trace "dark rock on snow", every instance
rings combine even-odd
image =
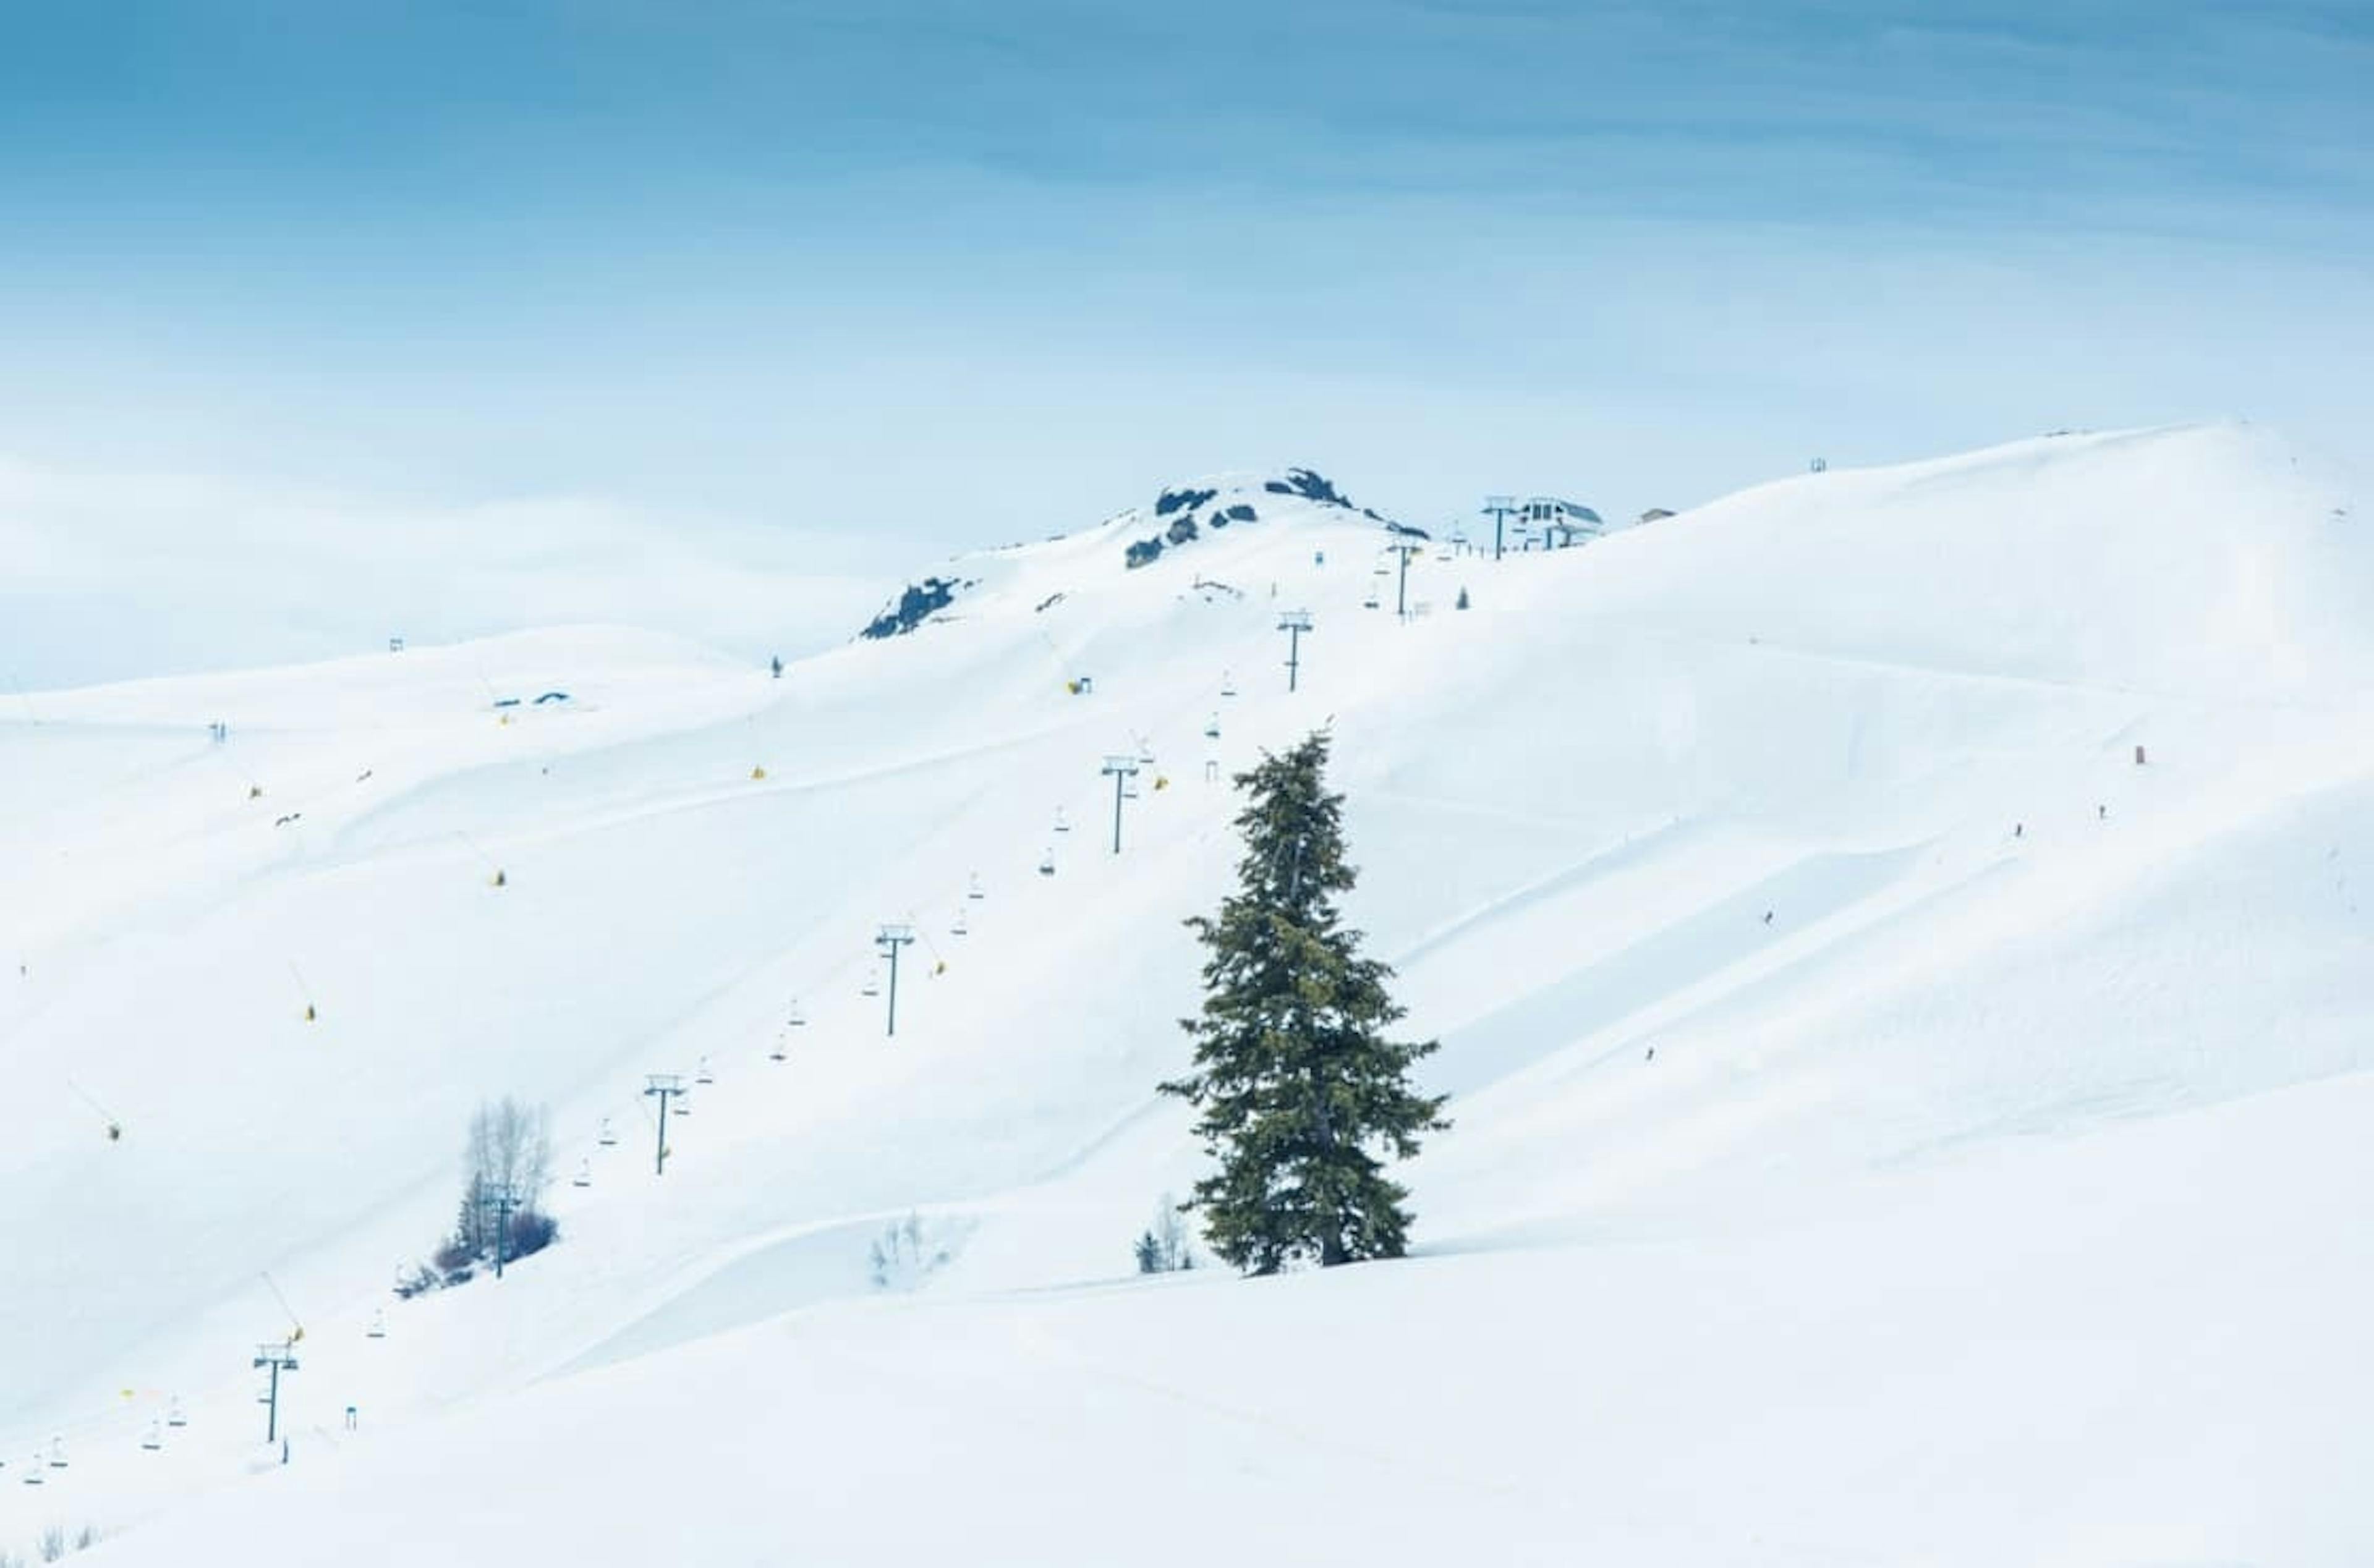
[[[1267,481],[1263,488],[1272,493],[1299,496],[1313,501],[1347,507],[1351,504],[1331,483],[1310,469],[1296,468],[1288,470],[1284,479]]]
[[[1173,511],[1187,510],[1192,511],[1216,497],[1218,492],[1211,488],[1166,490],[1158,497],[1154,514],[1158,518],[1170,515]]]
[[[911,632],[927,618],[950,605],[958,590],[972,584],[934,576],[905,589],[898,601],[875,617],[859,634],[865,638],[882,638]]]

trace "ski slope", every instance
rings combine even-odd
[[[98,1562],[1151,1562],[1978,1563],[2356,1563],[2374,1556],[2374,1514],[2356,1496],[2374,1367],[2352,1350],[2374,1293],[2374,1246],[2358,1217],[2374,1059],[2374,556],[2349,500],[2263,431],[2218,426],[2038,440],[1912,467],[1791,478],[1576,550],[1489,561],[1426,543],[1397,620],[1382,521],[1285,474],[1226,475],[1080,532],[943,563],[953,599],[911,629],[766,671],[630,628],[558,629],[265,672],[29,694],[0,734],[0,1039],[20,1105],[0,1166],[0,1551],[55,1523],[106,1532]],[[1197,954],[1180,920],[1217,900],[1232,867],[1228,773],[1325,722],[1361,881],[1349,912],[1391,963],[1457,1124],[1414,1164],[1416,1258],[1270,1281],[1130,1274],[1129,1240],[1199,1169],[1181,1110],[1151,1091],[1181,1065]],[[504,1278],[397,1303],[389,1285],[449,1225],[471,1107],[507,1093],[552,1107],[563,1241]],[[288,1465],[264,1448],[253,1354],[302,1321]],[[655,1176],[646,1073],[702,1073]],[[868,1247],[910,1214],[937,1265],[876,1284]],[[872,936],[913,922],[887,1039]],[[1147,756],[1113,853],[1109,754]],[[1313,613],[1289,693],[1280,611]]]

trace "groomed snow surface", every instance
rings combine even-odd
[[[2362,517],[2266,434],[2222,427],[2038,440],[1922,466],[1794,478],[1571,551],[1492,561],[1422,548],[1400,621],[1375,520],[1242,478],[1209,486],[1258,513],[1125,568],[1154,512],[934,568],[970,586],[918,629],[766,671],[627,629],[564,629],[265,672],[24,695],[0,725],[0,1044],[13,1094],[0,1194],[0,1552],[96,1526],[96,1563],[1386,1563],[2356,1565],[2374,1561],[2374,555]],[[1418,1249],[1409,1260],[1266,1280],[1132,1273],[1130,1240],[1200,1169],[1184,1110],[1152,1091],[1183,1065],[1198,953],[1180,920],[1216,903],[1233,868],[1228,774],[1324,722],[1361,881],[1348,913],[1392,964],[1457,1125],[1411,1167]],[[389,1285],[451,1223],[469,1112],[505,1093],[552,1107],[561,1244],[491,1280],[399,1303]],[[301,1320],[279,1462],[250,1361]],[[644,1074],[705,1071],[655,1176]],[[897,1037],[886,1039],[871,938],[908,919]],[[1107,754],[1148,755],[1113,856]],[[876,1281],[868,1251],[911,1215],[923,1262]],[[1314,614],[1290,695],[1280,611]]]

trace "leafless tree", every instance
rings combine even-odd
[[[482,1103],[471,1119],[464,1153],[464,1182],[452,1251],[464,1258],[492,1257],[496,1244],[497,1195],[509,1190],[513,1228],[541,1217],[540,1202],[551,1181],[551,1151],[546,1109],[506,1096],[498,1101]]]

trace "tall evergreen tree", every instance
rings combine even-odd
[[[1196,1185],[1191,1206],[1203,1210],[1211,1247],[1232,1265],[1265,1275],[1300,1258],[1326,1266],[1403,1254],[1407,1234],[1406,1190],[1385,1176],[1383,1156],[1412,1157],[1420,1132],[1443,1129],[1442,1098],[1415,1093],[1408,1070],[1437,1043],[1394,1043],[1383,1032],[1405,1013],[1387,993],[1390,967],[1359,954],[1361,934],[1344,928],[1334,902],[1357,879],[1345,856],[1340,796],[1324,788],[1329,738],[1317,731],[1283,755],[1270,755],[1234,781],[1249,797],[1236,823],[1244,842],[1237,888],[1215,916],[1188,921],[1208,951],[1201,1014],[1181,1024],[1195,1043],[1193,1073],[1160,1087],[1199,1107],[1198,1133],[1220,1168]]]

